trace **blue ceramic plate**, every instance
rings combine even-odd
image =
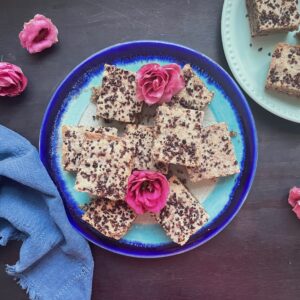
[[[257,140],[255,126],[250,109],[241,91],[229,75],[219,66],[207,57],[191,49],[178,45],[155,41],[137,41],[112,46],[93,55],[76,67],[58,87],[49,104],[42,125],[40,139],[40,156],[61,194],[70,223],[87,239],[97,245],[110,251],[129,256],[150,258],[174,255],[190,250],[204,243],[213,237],[226,227],[240,209],[249,191],[255,174],[257,159]],[[91,88],[100,84],[102,76],[104,63],[113,64],[132,71],[136,71],[146,62],[156,62],[163,64],[174,62],[182,66],[187,63],[191,64],[196,73],[201,77],[210,89],[214,91],[215,96],[205,113],[205,125],[225,121],[230,129],[238,134],[233,140],[235,150],[241,170],[239,175],[223,178],[216,181],[209,181],[198,184],[187,183],[189,189],[205,208],[210,217],[208,224],[190,238],[186,245],[180,246],[172,242],[165,234],[161,227],[152,220],[149,216],[139,217],[129,231],[119,242],[105,237],[81,221],[82,212],[80,205],[89,202],[89,197],[84,193],[74,191],[74,176],[64,171],[61,166],[61,128],[63,124],[74,125],[99,125],[99,121],[93,120],[96,110],[95,105],[90,102]]]

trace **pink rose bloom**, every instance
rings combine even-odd
[[[25,23],[23,30],[19,33],[19,37],[22,47],[27,49],[31,54],[43,51],[44,49],[49,48],[54,44],[58,42],[58,30],[56,26],[52,23],[51,19],[47,18],[43,15],[37,14],[29,22]]]
[[[138,214],[142,214],[146,212],[150,212],[157,213],[165,206],[166,202],[169,192],[169,185],[168,181],[164,175],[158,172],[150,171],[144,170],[146,171],[134,171],[129,178],[128,183],[127,189],[126,200],[127,204]]]
[[[289,203],[293,208],[293,210],[296,214],[299,219],[300,219],[300,188],[294,187],[291,190],[290,189],[288,201]]]
[[[20,68],[16,65],[4,62],[0,62],[0,96],[6,96],[13,97],[18,95],[22,93],[26,87],[27,85],[28,80],[27,79]]]
[[[147,64],[140,68],[137,73],[136,77],[137,93],[137,97],[139,101],[145,101],[148,105],[159,104],[171,101],[172,96],[176,94],[184,88],[185,84],[184,80],[182,76],[180,66],[176,64],[172,64],[161,66],[158,64],[154,63],[152,64]]]

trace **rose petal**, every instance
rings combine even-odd
[[[300,200],[300,188],[296,187],[292,187],[294,188],[290,189],[288,200],[288,202],[293,208],[296,204],[296,202]]]
[[[164,92],[164,87],[161,87],[157,89],[156,90],[152,89],[149,91],[145,97],[145,99],[149,98],[151,98],[149,99],[154,98],[159,100],[162,96]]]
[[[143,192],[143,196],[147,199],[151,201],[151,200],[155,200],[159,198],[160,196],[161,198],[161,190],[154,190],[154,192],[145,191]]]
[[[141,184],[139,181],[133,181],[131,187],[131,192],[134,192],[140,188]]]
[[[165,92],[161,99],[166,102],[167,102],[171,101],[172,97],[182,90],[184,88],[185,84],[184,80],[180,71],[180,67],[176,64],[169,64],[162,67],[168,72],[169,78],[168,83],[165,89]]]
[[[11,78],[8,77],[5,77],[1,78],[1,76],[3,76],[1,73],[0,76],[0,87],[8,87],[12,85],[15,85],[14,79],[13,81]]]
[[[297,201],[293,209],[293,211],[297,216],[298,219],[300,219],[300,201]]]

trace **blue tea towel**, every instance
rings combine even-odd
[[[78,234],[74,230],[69,223],[64,208],[62,201],[53,183],[39,158],[37,150],[24,138],[12,131],[0,125],[0,245],[5,246],[9,239],[18,239],[23,241],[20,251],[19,261],[13,266],[7,266],[7,272],[17,279],[22,288],[27,289],[30,299],[57,300],[61,299],[68,300],[85,300],[90,299],[91,295],[93,268],[93,260],[88,243]]]

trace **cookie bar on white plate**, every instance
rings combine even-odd
[[[200,181],[204,179],[211,179],[226,176],[232,175],[240,172],[240,169],[236,157],[233,145],[231,141],[230,133],[225,123],[219,123],[208,127],[202,128],[201,133],[200,153],[201,153],[199,165],[197,167],[187,168],[188,174],[192,182],[196,182]]]
[[[199,165],[201,156],[199,144],[201,140],[200,137],[201,130],[204,113],[198,110],[192,110],[174,106],[171,107],[164,105],[157,108],[156,123],[156,137],[154,141],[154,145],[152,154],[154,159],[161,162],[181,165],[190,167]]]
[[[85,137],[86,132],[91,132],[102,134],[117,135],[117,129],[110,127],[100,127],[94,128],[96,127],[82,126],[72,126],[64,125],[62,128],[62,141],[63,139],[62,148],[62,160],[63,168],[67,171],[73,172],[77,172],[78,166],[80,162],[82,155],[82,147]]]
[[[133,169],[144,170],[151,170],[158,171],[164,174],[168,174],[168,164],[161,162],[153,160],[152,154],[153,144],[155,136],[155,129],[156,128],[144,125],[139,125],[127,124],[125,131],[125,139],[128,140],[128,143],[131,147],[134,154],[133,165]]]
[[[197,199],[196,200],[175,175],[169,179],[170,187],[170,191],[166,205],[155,217],[157,221],[162,227],[170,238],[176,243],[180,245],[184,245],[189,240],[190,236],[197,232],[208,220],[208,215]]]
[[[97,116],[101,117],[108,120],[115,120],[128,123],[133,123],[136,121],[137,115],[141,112],[142,108],[142,103],[137,100],[136,96],[136,92],[135,73],[122,69],[112,65],[105,64],[104,68],[104,72],[102,81],[102,85],[100,89],[100,94],[97,100]]]
[[[283,43],[279,43],[276,48],[273,54],[267,78],[266,85],[267,89],[273,90],[295,96],[300,97],[300,45],[290,45]]]
[[[129,208],[126,202],[122,200],[117,201],[113,201],[106,199],[99,198],[95,199],[92,199],[90,203],[83,207],[84,213],[82,219],[102,234],[110,238],[113,238],[117,240],[121,239],[127,232],[136,218],[136,214]]]
[[[195,73],[190,65],[188,63],[183,67],[182,72],[185,83],[185,88],[173,97],[170,105],[176,104],[189,109],[203,110],[211,101],[214,95],[214,93],[208,90],[203,82]]]
[[[297,30],[300,23],[300,16],[298,10],[298,0],[273,0],[269,1],[263,0],[246,0],[246,2],[249,18],[251,33],[252,37],[264,35],[280,32],[285,32]]]
[[[112,136],[86,133],[86,138],[83,145],[83,149],[82,158],[78,169],[75,186],[78,191],[86,192],[93,196],[101,198],[106,198],[117,201],[125,199],[125,195],[127,186],[127,182],[132,170],[133,162],[133,155],[130,148],[125,141],[120,138]]]

